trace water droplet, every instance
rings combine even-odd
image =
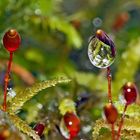
[[[100,27],[102,24],[102,19],[98,17],[97,17],[93,19],[93,25],[96,27]]]
[[[35,12],[36,15],[41,15],[41,10],[40,9],[36,9]]]
[[[16,96],[16,92],[11,88],[8,88],[7,91],[8,91],[7,93],[11,98],[12,96],[12,98]]]
[[[89,43],[88,50],[88,55],[90,60],[93,65],[99,68],[105,68],[110,66],[114,61],[116,53],[115,50],[115,46],[113,42],[107,35],[104,31],[100,30],[97,30],[96,35],[93,37],[91,39]]]

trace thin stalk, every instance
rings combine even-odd
[[[115,136],[114,127],[114,123],[111,124],[112,134],[112,140],[115,140]]]
[[[3,110],[6,111],[7,105],[6,100],[7,102],[7,89],[9,81],[9,77],[11,68],[11,65],[13,57],[13,53],[11,52],[10,51],[10,56],[8,64],[8,66],[4,79],[4,97]]]
[[[123,124],[125,116],[125,114],[127,107],[127,103],[124,108],[124,109],[120,122],[117,135],[117,139],[115,140],[119,140],[120,138],[121,131]]]
[[[111,71],[110,67],[107,67],[107,73],[108,87],[108,100],[111,104],[112,103],[112,99],[111,86],[111,82],[112,78],[111,75]]]
[[[111,71],[110,67],[107,67],[107,73],[108,87],[108,102],[112,104],[112,99],[111,86],[112,76],[111,75]],[[115,140],[114,125],[114,124],[115,123],[111,124],[112,136],[112,140]]]

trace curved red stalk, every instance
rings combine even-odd
[[[119,140],[121,132],[121,131],[123,124],[125,116],[125,113],[128,105],[126,104],[124,108],[124,109],[120,122],[117,135],[117,139],[115,140]]]
[[[9,81],[9,77],[10,73],[11,65],[13,57],[13,52],[10,52],[10,56],[8,64],[8,66],[4,79],[4,97],[3,110],[6,111],[7,105],[6,101],[7,99],[7,89]]]

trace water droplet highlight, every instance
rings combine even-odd
[[[89,43],[88,50],[88,55],[90,60],[93,65],[99,68],[106,68],[108,67],[114,62],[116,54],[115,47],[114,43],[113,42],[107,35],[104,31],[100,30],[97,30],[96,35],[93,37],[91,39]]]

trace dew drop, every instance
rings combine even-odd
[[[116,54],[115,50],[115,46],[113,42],[107,35],[104,31],[100,30],[97,30],[96,35],[93,37],[91,39],[88,46],[88,55],[90,60],[93,65],[99,68],[106,68],[108,67],[114,62]]]
[[[12,97],[12,98],[16,96],[16,92],[11,88],[6,89],[8,90],[7,94],[11,97]]]

